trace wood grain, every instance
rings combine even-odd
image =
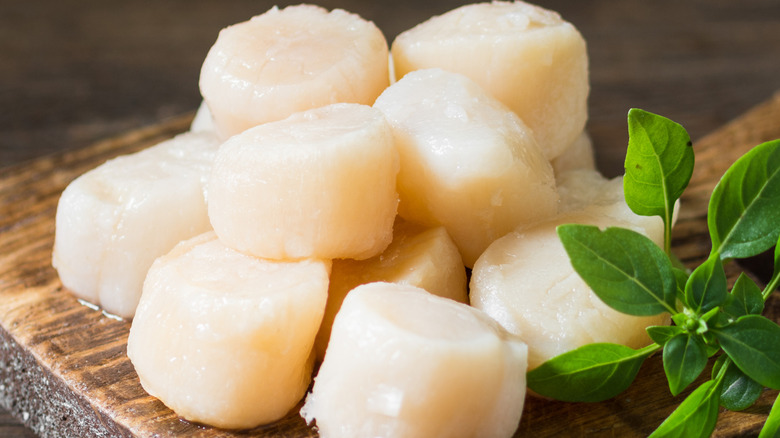
[[[60,192],[74,177],[116,155],[132,152],[156,143],[186,129],[189,115],[72,152],[40,159],[10,168],[8,173],[0,178],[0,358],[0,402],[24,419],[39,436],[87,436],[306,437],[318,436],[294,412],[278,423],[249,431],[227,431],[199,426],[179,419],[157,400],[145,394],[126,355],[126,339],[130,324],[77,301],[63,288],[50,264],[56,206]],[[645,363],[635,384],[623,394],[610,401],[593,404],[572,404],[529,398],[517,436],[647,436],[685,396],[671,397],[666,388],[659,356]],[[733,161],[757,143],[780,137],[780,93],[770,100],[696,143],[697,167],[684,200],[674,242],[677,254],[688,264],[699,263],[709,251],[706,227],[706,200],[717,179]],[[756,435],[778,391],[765,391],[757,404],[742,413],[723,412],[714,436],[724,437]],[[780,300],[775,292],[768,305],[767,316],[780,321]]]

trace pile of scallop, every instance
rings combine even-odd
[[[663,233],[660,219],[634,216],[623,201],[621,179],[607,180],[594,169],[592,147],[585,130],[589,87],[586,45],[577,29],[554,12],[520,1],[471,4],[432,18],[399,35],[390,48],[378,27],[352,13],[306,5],[276,8],[222,30],[204,62],[199,82],[204,101],[189,132],[137,153],[113,159],[74,180],[63,193],[58,206],[53,263],[65,287],[82,299],[132,321],[127,352],[145,390],[187,420],[223,428],[250,428],[280,420],[295,408],[324,437],[510,437],[518,427],[526,394],[525,372],[556,355],[591,342],[615,342],[637,347],[650,343],[643,328],[664,320],[623,315],[603,305],[574,272],[554,230],[560,223],[619,225],[643,232],[658,242]]]

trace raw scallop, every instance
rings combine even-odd
[[[326,310],[315,344],[315,348],[319,361],[324,357],[330,334],[333,321],[347,293],[359,285],[368,283],[381,281],[416,286],[436,295],[452,299],[464,303],[468,303],[466,271],[457,248],[451,238],[443,227],[425,227],[400,219],[395,222],[393,241],[382,254],[365,260],[339,259],[333,261]]]
[[[247,21],[230,26],[222,30],[203,63],[200,79],[201,92],[211,111],[218,131],[224,139],[259,124],[286,118],[294,113],[334,103],[344,102],[371,105],[384,88],[389,85],[388,50],[387,43],[381,31],[372,23],[341,9],[330,11],[314,5],[297,5],[280,9],[276,7]]]
[[[596,225],[601,227],[620,226],[645,234],[658,244],[663,244],[663,225],[660,218],[639,216],[630,211],[622,196],[622,178],[607,180],[594,171],[581,170],[570,173],[571,179],[559,185],[565,212],[552,219],[518,229],[499,239],[490,246],[475,264],[470,283],[470,301],[472,305],[486,312],[510,332],[518,336],[528,344],[529,354],[528,365],[530,370],[555,356],[589,343],[602,342],[620,343],[635,348],[647,346],[651,341],[645,330],[646,326],[668,324],[670,315],[639,317],[623,314],[607,306],[592,292],[574,270],[556,232],[556,227],[561,224],[576,223]]]
[[[398,204],[396,181],[399,166],[398,155],[389,126],[381,112],[369,106],[356,104],[335,104],[295,114],[284,120],[263,124],[232,137],[220,147],[209,183],[209,217],[218,237],[230,247],[258,257],[277,259],[320,258],[324,259],[343,258],[366,259],[381,253],[392,240],[392,227]]]
[[[159,399],[179,415],[191,421],[227,428],[248,428],[280,419],[302,398],[310,382],[313,361],[312,346],[325,307],[330,263],[326,261],[277,262],[259,259],[239,253],[225,246],[210,232],[180,243],[168,254],[155,261],[144,284],[144,291],[128,337],[127,353],[146,391]]]
[[[385,114],[392,127],[401,162],[397,185],[400,197],[399,215],[406,219],[430,226],[443,225],[458,246],[466,266],[470,267],[491,242],[522,224],[544,219],[555,214],[558,201],[552,167],[540,150],[532,133],[514,113],[465,76],[438,69],[426,69],[410,73],[384,91],[373,106]]]
[[[400,34],[392,44],[392,54],[396,76],[400,78],[414,70],[436,67],[466,75],[515,112],[533,131],[537,141],[548,159],[556,158],[583,130],[588,116],[587,101],[589,89],[588,59],[585,41],[576,28],[557,13],[522,1],[508,2],[494,1],[466,5],[432,18]]]
[[[205,186],[219,143],[216,137],[208,133],[186,133],[137,153],[113,159],[85,173],[70,183],[60,198],[56,216],[56,231],[52,262],[63,284],[77,296],[121,317],[131,318],[134,314],[147,271],[156,258],[166,253],[179,242],[211,229],[207,215]]]
[[[391,438],[481,437],[510,437],[518,427],[525,396],[526,346],[481,312],[469,306],[431,294],[415,287],[386,283],[372,283],[358,287],[348,294],[335,321],[328,351],[302,412],[308,423],[315,419],[320,436],[343,438],[386,437]]]

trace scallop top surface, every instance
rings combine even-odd
[[[492,3],[477,3],[464,6],[435,17],[399,35],[398,42],[407,43],[420,37],[420,33],[425,32],[426,36],[447,39],[462,39],[471,38],[475,35],[497,37],[525,36],[527,32],[568,24],[558,13],[538,6],[522,2],[494,2]],[[457,22],[459,26],[453,26],[452,22]]]

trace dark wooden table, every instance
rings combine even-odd
[[[84,147],[96,141],[193,111],[201,101],[197,85],[200,63],[222,27],[264,11],[274,4],[266,0],[218,2],[177,0],[162,2],[36,1],[4,2],[0,7],[0,173],[5,167],[52,153]],[[538,3],[557,11],[579,28],[587,40],[591,63],[590,130],[596,147],[598,163],[605,175],[621,174],[626,138],[625,117],[629,107],[640,107],[669,117],[685,125],[695,141],[780,90],[780,3],[776,0],[652,0],[549,0]],[[319,2],[324,6],[345,8],[375,22],[391,41],[395,35],[432,15],[440,13],[466,2],[442,0],[406,0],[384,1],[334,0]],[[11,404],[0,409],[0,436],[13,438],[34,436],[21,423],[27,418]]]

